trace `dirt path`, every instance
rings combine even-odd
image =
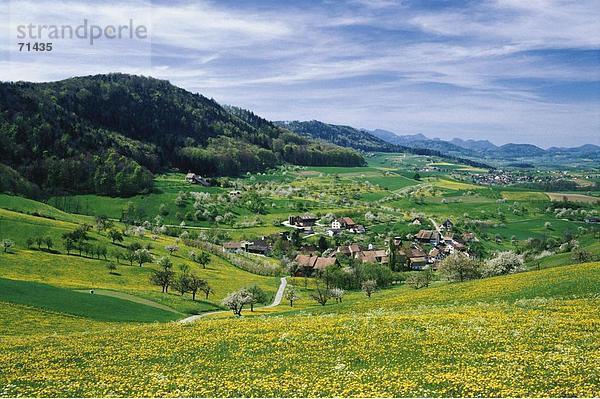
[[[265,308],[270,308],[278,306],[281,302],[287,285],[287,277],[281,277],[280,284],[272,303]],[[180,323],[192,323],[206,316],[230,311],[222,311],[213,311],[187,317],[178,321]]]

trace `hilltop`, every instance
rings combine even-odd
[[[213,100],[177,87],[166,81],[145,77],[120,74],[109,74],[74,78],[50,83],[0,83],[0,171],[4,169],[2,191],[31,192],[22,179],[35,184],[47,192],[87,192],[112,195],[128,195],[152,191],[152,174],[172,168],[197,171],[205,175],[238,175],[242,173],[260,171],[285,163],[327,166],[356,166],[365,164],[363,157],[354,151],[305,138],[269,123],[253,124],[232,114]]]

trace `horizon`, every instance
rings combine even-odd
[[[298,5],[264,1],[177,2],[129,0],[113,6],[110,2],[70,1],[51,2],[26,0],[6,3],[9,12],[0,17],[0,26],[10,33],[0,45],[0,72],[2,80],[53,81],[77,76],[116,72],[153,76],[215,100],[247,109],[269,120],[314,120],[372,130],[381,129],[400,135],[423,134],[429,138],[488,140],[497,145],[511,143],[532,144],[541,147],[576,147],[586,144],[600,145],[600,7],[594,1],[568,2],[554,0],[523,3],[513,0],[494,0],[478,2],[422,2],[386,0],[311,1]],[[14,45],[18,25],[34,24],[80,24],[84,18],[100,25],[132,23],[147,26],[149,39],[118,40],[98,39],[93,46],[82,40],[55,39],[55,50],[44,54],[18,52]]]

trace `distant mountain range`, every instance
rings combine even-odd
[[[487,140],[464,140],[459,138],[455,138],[449,141],[438,139],[431,139],[421,134],[409,135],[398,135],[389,131],[378,129],[369,132],[375,136],[390,143],[416,148],[428,148],[436,150],[446,154],[458,156],[474,157],[486,159],[501,159],[506,160],[531,157],[550,157],[571,156],[579,158],[583,158],[600,159],[600,146],[589,144],[571,148],[566,148],[552,147],[546,150],[531,144],[520,144],[510,143],[498,146]]]
[[[275,121],[275,125],[281,127],[308,138],[320,140],[340,146],[368,152],[406,152],[421,155],[439,156],[465,164],[482,167],[491,168],[487,164],[471,159],[466,158],[458,152],[448,153],[446,146],[431,146],[426,142],[427,138],[421,135],[413,136],[415,141],[408,140],[390,141],[390,139],[400,138],[391,132],[380,131],[385,137],[379,136],[367,130],[354,128],[350,126],[329,124],[315,120],[310,121]],[[424,145],[417,145],[422,137]]]

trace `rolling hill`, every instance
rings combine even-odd
[[[232,175],[263,170],[285,162],[303,165],[338,166],[364,165],[364,159],[354,151],[308,139],[269,123],[252,124],[232,114],[213,100],[177,87],[164,80],[121,74],[110,74],[73,78],[51,83],[0,83],[0,165],[2,189],[8,188],[21,193],[31,192],[21,177],[48,191],[89,192],[112,195],[128,195],[152,191],[152,173],[172,168],[195,171],[209,176]]]

